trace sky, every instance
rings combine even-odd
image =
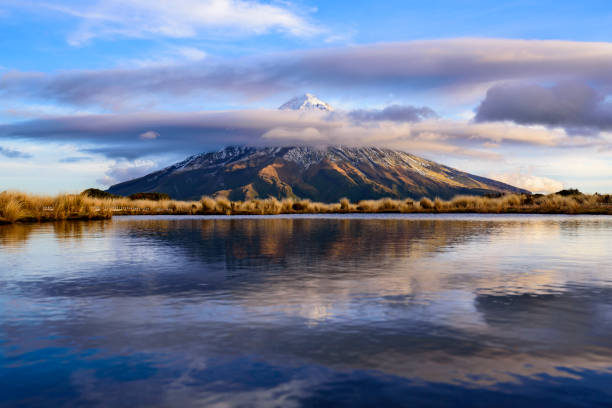
[[[612,193],[612,29],[612,5],[607,1],[394,1],[377,1],[149,0],[0,0],[0,190],[14,189],[35,193],[77,192],[90,187],[103,188],[162,168],[191,155],[232,145],[363,145],[396,148],[469,172],[539,192],[553,192],[563,188],[577,188],[586,192]],[[276,108],[289,99],[308,92],[333,105],[334,113],[303,113],[280,111]]]

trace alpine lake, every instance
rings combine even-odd
[[[78,221],[0,226],[0,406],[93,407],[352,407],[367,406],[530,407],[534,406],[587,407],[612,405],[612,217],[551,215],[379,214],[375,215],[227,216],[123,216],[104,221]]]

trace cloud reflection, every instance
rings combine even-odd
[[[591,375],[611,375],[609,363],[612,353],[607,340],[612,334],[612,291],[605,272],[611,256],[605,249],[610,236],[610,220],[600,217],[485,216],[391,217],[378,219],[312,218],[119,218],[107,223],[80,223],[31,226],[25,240],[23,230],[0,228],[1,243],[14,249],[0,253],[0,261],[11,260],[22,273],[1,275],[3,292],[0,303],[20,306],[4,309],[0,330],[18,363],[22,354],[52,347],[65,347],[80,365],[72,384],[82,393],[116,389],[123,381],[117,372],[103,380],[91,374],[80,354],[89,350],[105,350],[96,359],[125,357],[136,368],[141,358],[155,368],[144,379],[131,382],[134,392],[146,392],[151,383],[173,381],[163,397],[213,404],[253,399],[261,405],[323,398],[315,391],[340,381],[382,382],[386,388],[438,391],[450,386],[455,392],[499,392],[510,389],[529,394],[528,385],[539,386],[549,378],[579,387]],[[32,251],[47,248],[43,267],[32,256]],[[65,250],[78,245],[79,251]]]

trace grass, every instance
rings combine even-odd
[[[258,215],[320,213],[529,213],[552,214],[612,214],[612,196],[597,194],[589,195],[580,193],[563,195],[559,194],[542,195],[512,194],[497,197],[459,196],[447,201],[436,198],[432,200],[428,198],[397,200],[386,198],[375,200],[364,200],[354,203],[345,198],[336,203],[321,203],[308,200],[288,198],[281,200],[273,198],[242,201],[231,201],[223,197],[214,198],[206,196],[198,201],[179,201],[166,199],[156,200],[120,198],[107,198],[91,197],[84,194],[66,194],[53,197],[32,195],[19,192],[5,191],[0,194],[0,223],[65,220],[70,219],[107,219],[115,215],[142,215],[165,214],[185,215],[206,214],[231,215]]]

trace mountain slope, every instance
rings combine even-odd
[[[400,151],[382,148],[368,147],[357,148],[347,147],[328,147],[319,149],[311,147],[268,147],[262,148],[231,146],[219,151],[192,156],[181,162],[143,177],[114,185],[107,190],[112,194],[127,195],[138,192],[164,192],[176,199],[198,199],[203,195],[224,195],[234,200],[273,196],[278,198],[293,196],[326,202],[336,201],[344,196],[354,201],[384,197],[403,198],[438,197],[447,199],[459,194],[474,194],[478,195],[501,192],[528,192],[503,183],[473,175]]]

